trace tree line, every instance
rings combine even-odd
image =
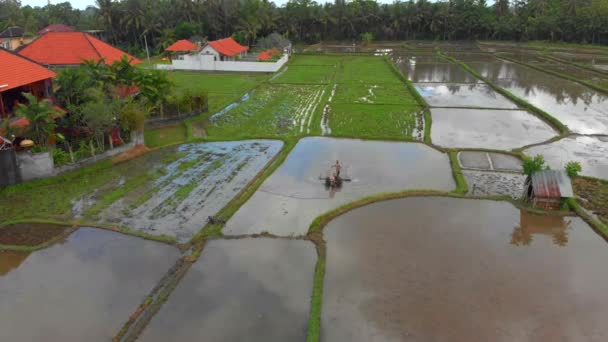
[[[364,33],[371,34],[375,40],[402,40],[423,39],[446,40],[464,39],[529,40],[545,40],[600,44],[608,44],[608,0],[496,0],[492,5],[483,0],[454,0],[430,2],[426,0],[395,1],[389,4],[379,3],[374,0],[336,0],[332,3],[319,3],[309,0],[291,0],[281,7],[268,0],[96,0],[95,5],[82,10],[75,9],[67,2],[39,7],[21,6],[19,0],[0,0],[0,28],[11,25],[23,26],[30,34],[51,23],[63,23],[81,30],[102,29],[108,41],[138,55],[144,48],[144,37],[154,50],[160,51],[177,39],[187,39],[193,36],[210,39],[216,39],[234,35],[246,44],[253,44],[256,40],[273,32],[278,32],[295,42],[314,43],[333,40],[346,41],[360,40]]]

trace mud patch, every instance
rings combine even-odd
[[[433,120],[431,135],[433,143],[444,147],[457,148],[478,148],[501,149],[512,149],[525,146],[530,144],[543,142],[558,134],[547,123],[525,111],[513,110],[452,109],[440,108],[432,108],[431,112]]]
[[[10,253],[0,252],[0,265],[11,264],[10,269],[0,272],[0,329],[4,341],[95,341],[110,340],[164,273],[177,259],[180,254],[177,248],[112,232],[90,228],[81,228],[68,237],[65,242],[31,254],[19,252]]]
[[[511,155],[499,153],[478,151],[462,151],[458,153],[458,158],[461,168],[466,169],[496,171],[505,171],[522,172],[523,170],[522,161],[518,158]]]
[[[447,155],[422,144],[311,137],[300,140],[281,167],[265,181],[248,202],[243,205],[227,223],[223,234],[236,235],[269,232],[280,236],[301,235],[306,233],[313,219],[319,215],[343,204],[374,194],[385,192],[395,192],[410,189],[430,189],[448,191],[455,187]],[[343,166],[341,176],[351,180],[344,183],[340,189],[325,189],[324,179],[331,171],[329,167],[339,159]]]
[[[118,224],[153,234],[172,236],[183,242],[188,240],[205,225],[208,216],[213,216],[231,200],[278,152],[283,145],[281,141],[261,140],[251,140],[247,141],[202,143],[181,145],[178,149],[179,158],[165,167],[163,176],[157,179],[145,189],[134,192],[109,206],[101,215],[105,222]]]
[[[514,173],[497,172],[474,170],[463,170],[463,174],[467,182],[469,191],[468,191],[467,195],[474,196],[509,196],[515,199],[521,198],[523,193],[526,176],[522,174]]]
[[[332,221],[324,230],[327,243],[327,267],[325,277],[321,332],[322,341],[401,341],[405,340],[428,341],[529,341],[588,340],[590,336],[599,341],[608,339],[608,328],[604,322],[608,311],[608,270],[604,267],[608,252],[605,241],[595,234],[591,228],[579,218],[560,218],[529,215],[504,202],[441,198],[408,198],[377,203],[350,212]]]
[[[582,198],[581,205],[606,224],[608,224],[608,183],[590,179],[579,178],[575,178],[573,182],[574,191],[576,195]]]
[[[68,232],[72,228],[65,226],[53,224],[35,223],[21,223],[4,226],[0,226],[0,245],[36,246],[46,243]]]
[[[537,146],[531,148],[524,151],[527,155],[532,156],[539,154],[543,155],[548,165],[553,169],[563,169],[569,161],[576,161],[582,164],[582,175],[600,178],[608,179],[608,137],[596,137],[574,136],[565,138],[550,144]]]
[[[314,245],[307,241],[264,238],[231,240],[213,240],[207,243],[199,261],[194,264],[141,336],[140,341],[193,341],[197,340],[212,341],[306,341],[316,253]]]

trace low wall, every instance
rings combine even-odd
[[[37,179],[50,177],[54,175],[54,163],[50,152],[36,153],[26,152],[17,153],[17,159],[21,176],[23,182]]]
[[[80,168],[84,166],[92,164],[98,161],[110,158],[127,151],[135,146],[133,139],[132,138],[132,142],[124,144],[120,146],[113,149],[107,150],[104,152],[95,156],[80,160],[73,164],[69,164],[60,166],[53,169],[52,176],[57,175]]]
[[[288,60],[289,56],[285,54],[277,62],[258,62],[236,61],[214,61],[212,55],[186,55],[182,57],[183,59],[172,60],[172,65],[161,64],[155,66],[157,69],[166,70],[193,70],[216,71],[258,72],[273,73],[279,70]]]
[[[21,178],[14,149],[10,149],[0,150],[0,186],[6,186],[16,184],[21,182]]]

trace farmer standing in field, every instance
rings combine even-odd
[[[338,160],[337,159],[335,165],[332,166],[333,169],[334,167],[336,171],[335,174],[336,178],[340,178],[341,166]]]

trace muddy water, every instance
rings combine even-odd
[[[537,146],[525,150],[524,153],[530,156],[541,154],[543,155],[547,163],[553,169],[563,169],[566,164],[570,161],[578,161],[582,167],[582,175],[608,179],[608,137],[597,137],[571,136],[549,144]]]
[[[458,148],[486,148],[507,150],[545,141],[558,134],[550,126],[535,116],[525,111],[517,110],[457,109],[431,108],[433,121],[431,136],[433,143],[443,147]]]
[[[608,341],[608,326],[604,323],[608,313],[608,269],[604,266],[608,256],[607,243],[579,218],[552,218],[533,216],[521,212],[508,203],[487,201],[440,198],[409,198],[378,203],[352,211],[332,221],[325,229],[327,245],[327,267],[325,277],[321,332],[324,341]]]
[[[314,245],[308,241],[258,238],[233,240],[214,240],[207,243],[199,261],[195,263],[144,332],[139,341],[288,341],[306,341],[316,253]]]
[[[252,197],[227,223],[223,234],[235,235],[259,233],[264,231],[283,236],[305,234],[314,218],[323,213],[343,204],[380,192],[393,192],[411,189],[451,190],[455,187],[447,155],[422,144],[372,141],[312,137],[301,139],[280,168],[264,182]],[[341,189],[332,191],[325,188],[323,179],[337,158],[344,165],[341,176],[352,180],[344,182]]]
[[[0,336],[2,341],[108,341],[120,328],[162,276],[179,256],[179,251],[173,247],[112,232],[89,228],[81,228],[60,244],[26,255],[8,255],[4,252],[0,253],[0,265],[4,265],[7,257],[13,266],[6,273],[0,272]]]
[[[521,65],[508,62],[501,62],[497,59],[496,63],[469,63],[472,67],[499,86],[554,116],[576,133],[585,134],[608,134],[608,96],[576,83],[553,76]]]
[[[515,104],[495,91],[487,85],[483,84],[433,83],[416,83],[415,88],[425,99],[428,104],[433,107],[467,107],[490,108],[513,109],[518,108]]]
[[[214,215],[232,199],[278,152],[283,145],[282,141],[260,140],[224,142],[189,144],[180,146],[176,152],[184,156],[165,167],[165,175],[156,180],[154,184],[150,186],[152,194],[146,201],[131,210],[129,201],[121,200],[115,203],[104,212],[104,220],[154,234],[163,234],[175,237],[181,241],[187,241],[205,225],[208,216]]]

